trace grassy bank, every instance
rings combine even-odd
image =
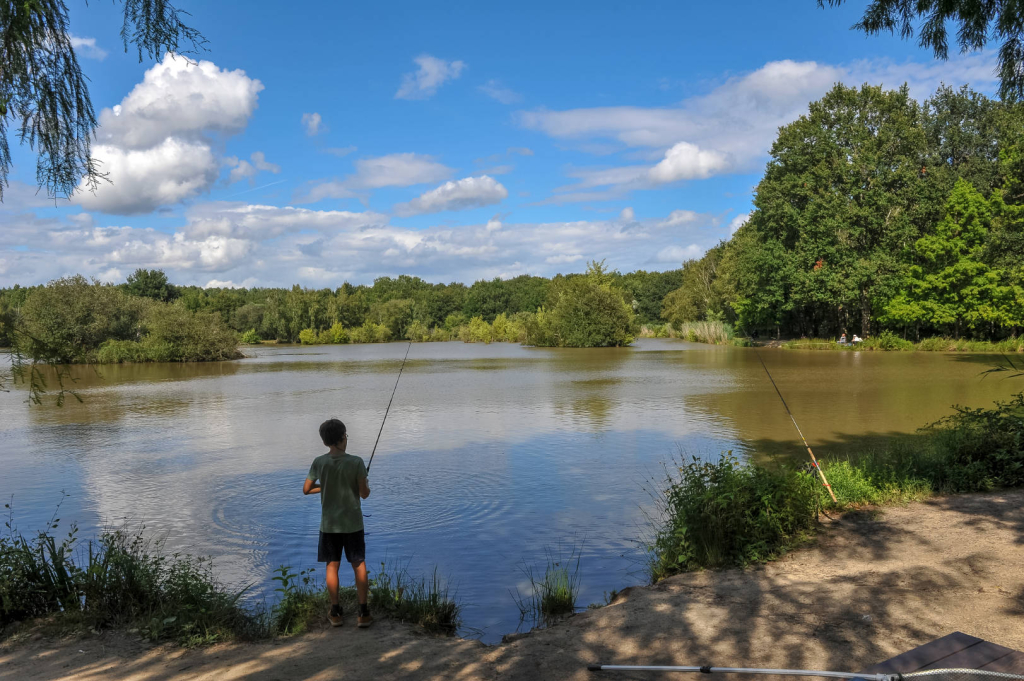
[[[279,568],[275,579],[279,596],[275,606],[245,598],[250,588],[231,589],[217,580],[210,559],[163,552],[161,545],[145,539],[141,528],[134,531],[123,529],[105,532],[97,540],[80,542],[75,527],[60,537],[58,519],[53,519],[45,530],[27,538],[7,523],[7,533],[0,537],[0,633],[16,622],[43,621],[47,630],[61,633],[110,628],[126,629],[152,641],[166,640],[189,646],[228,640],[260,640],[323,626],[329,603],[325,590],[312,571],[295,573],[288,567]],[[460,606],[436,572],[428,579],[414,580],[403,566],[385,565],[372,576],[369,603],[374,616],[422,625],[427,631],[451,634],[459,626]],[[348,612],[356,613],[355,589],[342,589],[343,604]]]
[[[1024,485],[1024,392],[990,409],[955,408],[955,414],[925,429],[918,438],[892,441],[888,448],[848,459],[822,461],[822,468],[839,502],[832,502],[813,469],[744,464],[728,454],[711,461],[695,460],[679,465],[667,481],[661,498],[663,521],[658,525],[650,549],[649,571],[653,581],[688,570],[747,565],[772,560],[795,548],[815,533],[820,510],[842,510],[866,504],[893,504],[920,499],[936,493],[973,492]]]
[[[998,341],[959,339],[940,337],[927,338],[915,343],[889,332],[884,332],[878,336],[868,338],[857,344],[841,345],[833,339],[804,339],[788,341],[780,346],[787,349],[849,351],[917,351],[990,353],[1024,353],[1024,337],[1012,337]]]

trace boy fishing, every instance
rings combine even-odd
[[[320,494],[322,508],[319,537],[318,561],[326,563],[326,581],[331,603],[329,619],[333,627],[343,626],[343,615],[339,600],[339,570],[343,552],[354,571],[359,605],[358,628],[368,628],[373,621],[367,607],[368,581],[365,559],[365,541],[360,499],[366,499],[370,494],[367,478],[367,469],[362,459],[347,453],[347,433],[345,425],[339,419],[329,419],[320,425],[319,432],[323,444],[330,450],[313,461],[303,487],[304,495]]]

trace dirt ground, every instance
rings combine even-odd
[[[885,510],[883,514],[856,513],[830,523],[815,544],[762,568],[689,574],[671,578],[654,587],[631,589],[609,606],[577,615],[558,625],[491,648],[474,641],[426,636],[409,627],[379,621],[368,631],[349,626],[263,644],[232,644],[187,651],[170,646],[149,646],[110,632],[72,641],[28,640],[0,645],[0,680],[50,679],[160,681],[186,679],[218,681],[290,679],[515,679],[658,678],[653,675],[588,674],[586,663],[716,664],[723,666],[782,667],[855,671],[951,632],[960,631],[1016,649],[1024,649],[1024,491],[954,497]]]

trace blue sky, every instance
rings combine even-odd
[[[197,64],[173,57],[141,62],[118,43],[120,22],[115,3],[72,3],[72,29],[101,122],[94,150],[113,182],[55,205],[34,191],[34,154],[15,146],[15,167],[0,215],[0,285],[35,284],[74,272],[118,282],[137,267],[161,267],[175,282],[202,285],[302,285],[320,287],[406,273],[444,282],[582,270],[592,258],[621,270],[674,268],[729,235],[751,210],[751,200],[777,127],[795,119],[835,82],[908,85],[922,99],[941,82],[994,91],[994,53],[980,53],[938,62],[913,42],[850,31],[865,3],[856,1],[823,11],[812,1],[705,3],[368,3],[362,8],[327,2],[182,2],[178,3],[209,41]]]

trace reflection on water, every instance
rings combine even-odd
[[[521,561],[542,563],[547,549],[584,537],[582,605],[601,600],[603,592],[642,580],[638,545],[647,495],[641,488],[677,451],[711,455],[729,449],[748,455],[803,456],[788,420],[753,351],[647,339],[634,348],[599,350],[532,349],[511,345],[422,344],[413,346],[370,476],[374,495],[365,503],[370,569],[386,558],[409,562],[414,572],[436,564],[455,579],[468,625],[489,642],[516,628],[519,615],[507,589],[522,585]],[[148,531],[165,537],[170,548],[212,555],[225,581],[267,585],[274,566],[313,566],[320,506],[299,492],[310,461],[322,451],[316,428],[325,417],[338,416],[350,427],[350,452],[368,455],[406,345],[257,348],[246,360],[212,364],[107,366],[75,371],[83,403],[29,408],[23,391],[0,395],[0,495],[13,496],[19,525],[24,531],[42,526],[64,489],[70,494],[60,515],[78,519],[84,536],[124,518],[145,522]],[[761,351],[816,452],[837,454],[892,433],[905,433],[947,414],[952,403],[981,406],[1010,395],[1017,383],[979,378],[985,365],[961,355]]]

